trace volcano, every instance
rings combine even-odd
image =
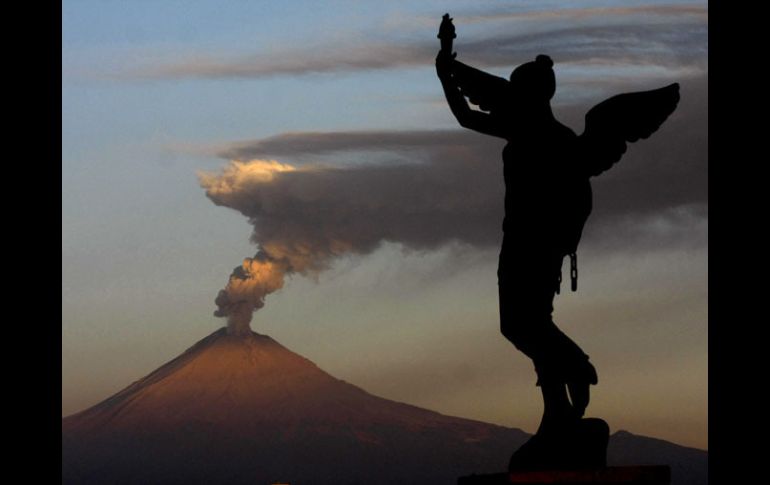
[[[245,335],[229,335],[224,327],[205,338],[173,360],[99,404],[62,420],[62,475],[64,484],[154,483],[173,484],[268,484],[280,481],[295,484],[365,484],[456,483],[457,477],[474,473],[490,473],[504,469],[511,453],[530,436],[523,431],[451,416],[380,398],[326,373],[310,361],[288,350],[270,337],[253,332]]]

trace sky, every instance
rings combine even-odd
[[[447,11],[455,19],[457,59],[502,77],[542,52],[553,58],[557,87],[552,103],[555,117],[580,134],[586,111],[611,95],[681,83],[680,106],[651,138],[632,144],[619,164],[593,180],[594,207],[578,251],[580,276],[578,292],[563,291],[555,299],[554,321],[588,353],[600,376],[586,414],[605,418],[613,432],[621,429],[707,450],[708,184],[708,9],[705,1],[430,1],[418,2],[332,1],[154,1],[116,2],[66,0],[62,5],[62,416],[96,404],[165,363],[227,322],[215,316],[215,299],[235,267],[264,248],[289,253],[298,269],[273,285],[250,324],[253,330],[270,336],[333,375],[377,395],[449,414],[535,431],[543,408],[532,364],[499,333],[496,276],[503,210],[502,151],[505,142],[460,129],[446,104],[434,67],[439,19]]]

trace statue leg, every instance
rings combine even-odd
[[[518,349],[533,360],[544,402],[543,418],[535,435],[514,452],[509,463],[509,470],[566,469],[606,466],[606,452],[609,429],[604,421],[597,419],[581,419],[589,400],[588,386],[597,382],[595,370],[580,347],[560,330],[552,321],[553,301],[562,259],[533,250],[520,252],[515,265],[506,265],[507,256],[503,250],[498,275],[500,306],[501,332]]]
[[[551,382],[540,384],[544,405],[544,409],[542,418],[536,434],[547,434],[555,432],[561,429],[575,419],[575,415],[572,407],[567,397],[567,391],[564,384],[559,382]]]
[[[598,377],[594,366],[586,359],[581,365],[582,368],[577,370],[572,377],[568,377],[567,385],[572,405],[576,413],[579,417],[583,416],[586,408],[590,400],[590,385],[594,385],[598,383]]]
[[[563,333],[552,321],[553,301],[561,265],[561,256],[525,254],[514,268],[506,264],[510,258],[501,252],[501,264],[498,272],[501,332],[518,349],[533,360],[544,399],[544,413],[541,429],[553,428],[553,424],[567,420],[581,418],[589,401],[588,385],[596,383],[596,373],[587,356],[578,345]],[[567,388],[572,399],[572,405],[567,397]]]

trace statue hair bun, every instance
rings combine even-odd
[[[546,55],[541,54],[536,57],[535,62],[548,68],[550,68],[553,66],[553,62],[551,58],[550,57]]]

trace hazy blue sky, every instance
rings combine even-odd
[[[429,201],[423,207],[398,185],[421,166],[427,180],[448,180],[446,187],[436,184],[443,205],[468,208],[446,241],[406,237],[332,260],[330,268],[310,278],[294,274],[254,317],[251,327],[310,359],[326,371],[378,395],[447,413],[535,431],[542,408],[531,362],[504,339],[498,331],[496,270],[502,200],[502,142],[461,132],[446,105],[433,65],[441,15],[448,11],[455,18],[457,59],[502,76],[541,52],[554,58],[557,81],[555,116],[579,133],[589,107],[616,93],[656,88],[675,81],[682,85],[680,107],[653,137],[630,146],[624,161],[594,181],[595,207],[579,250],[580,290],[558,295],[554,320],[588,352],[600,373],[588,414],[605,418],[613,430],[624,429],[707,449],[707,266],[708,244],[707,163],[708,13],[706,1],[434,1],[413,2],[341,1],[163,1],[67,1],[63,2],[62,71],[62,262],[63,416],[91,406],[163,364],[225,323],[212,315],[215,297],[234,268],[258,249],[249,239],[254,228],[242,213],[211,203],[198,177],[203,171],[218,177],[231,160],[270,159],[296,167],[318,165],[354,168],[353,174],[306,185],[323,209],[349,196],[352,208],[367,205],[375,195],[350,184],[375,184],[377,197],[392,197],[394,232],[412,208],[421,207],[419,223],[430,226],[438,208]],[[286,195],[279,177],[264,184],[279,211]]]

